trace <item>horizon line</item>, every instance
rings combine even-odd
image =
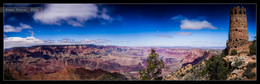
[[[191,48],[195,48],[208,49],[221,48],[222,49],[223,47],[223,49],[227,47],[225,46],[200,46],[202,47],[196,46],[127,46],[113,45],[105,45],[91,44],[49,44],[45,45],[39,45],[25,46],[19,46],[21,47],[25,47],[25,48],[37,46],[65,46],[80,45],[89,45],[104,46],[110,46],[125,47],[152,47],[167,48],[189,48],[187,49]],[[12,47],[8,48],[3,48],[5,49],[9,49],[14,48],[16,47]]]

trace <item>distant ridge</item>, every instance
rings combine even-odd
[[[60,44],[57,44],[53,45],[36,45],[25,47],[24,48],[34,47],[45,46],[75,46],[79,45],[83,46],[81,45],[95,46],[108,46],[123,47],[142,47],[147,48],[151,47],[158,48],[178,48],[191,49],[195,48],[202,49],[214,49],[221,50],[225,49],[225,46],[221,47],[198,47],[184,46],[124,46],[110,45],[103,45],[89,44],[67,44],[63,45],[65,44],[62,44],[58,45]],[[12,49],[10,48],[5,48],[5,50]],[[12,48],[14,48],[13,46]]]

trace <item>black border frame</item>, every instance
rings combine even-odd
[[[156,0],[150,1],[152,0],[147,1],[141,0],[126,0],[128,1],[122,0],[81,0],[75,1],[77,0],[64,0],[60,1],[56,0],[48,0],[50,1],[44,0],[6,0],[2,2],[5,3],[93,3],[112,4],[173,4],[171,3],[178,4],[225,4],[225,3],[229,4],[236,3],[234,4],[250,3],[254,3],[257,5],[257,4],[257,0],[221,0],[223,1],[217,0],[214,1],[210,0],[170,0]],[[217,82],[213,81],[125,81],[118,81],[120,82],[114,81],[74,81],[9,81],[3,80],[4,83],[31,83],[35,84],[36,82],[45,83],[49,82],[58,83],[77,83],[82,82],[86,84],[87,83],[121,83],[125,82],[133,84],[140,83],[160,83],[164,84],[183,83],[208,83],[232,83],[239,84],[250,83],[257,84],[259,76],[256,81],[215,81]],[[3,72],[3,66],[1,66],[1,72]],[[1,79],[3,79],[3,73],[1,73]],[[257,15],[259,10],[257,6]],[[1,16],[3,16],[3,14],[1,11]],[[3,27],[3,25],[1,22],[1,26]],[[1,46],[3,47],[3,44],[2,42]],[[1,60],[3,60],[3,57],[1,57]],[[1,62],[1,65],[3,65],[3,62]],[[3,4],[0,6],[3,7]],[[0,35],[3,37],[3,34]],[[3,51],[3,48],[0,50]],[[4,31],[2,30],[1,30],[2,32]],[[259,63],[256,64],[259,65]],[[258,20],[257,23],[258,25]],[[3,38],[2,41],[3,42]]]

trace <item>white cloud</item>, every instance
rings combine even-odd
[[[26,24],[20,23],[20,26],[15,27],[10,25],[4,25],[4,32],[21,32],[22,29],[32,29],[32,27],[31,26]]]
[[[189,32],[178,32],[177,35],[191,35],[193,33]]]
[[[72,20],[68,20],[67,23],[71,25],[77,27],[75,26],[82,27],[83,27],[82,23],[81,23],[77,21]]]
[[[83,39],[85,40],[81,40],[80,43],[91,43],[91,40],[87,39]]]
[[[61,40],[60,40],[54,43],[60,44],[59,43],[63,44],[66,43],[64,44],[68,43],[72,44],[70,43],[75,44],[98,44],[107,43],[111,42],[111,40],[103,39],[99,39],[93,40],[85,39],[80,41],[76,41],[71,39],[66,38]]]
[[[102,11],[100,16],[98,17],[102,17],[100,18],[107,20],[108,21],[112,21],[112,19],[107,13],[107,9],[104,8]]]
[[[90,44],[98,44],[107,43],[111,42],[111,40],[103,39],[98,39],[96,40],[92,40],[91,39]]]
[[[43,11],[35,13],[33,16],[34,20],[38,22],[40,22],[44,24],[48,24],[61,25],[64,21],[68,24],[72,25],[73,26],[84,26],[84,22],[91,19],[96,18],[100,18],[104,20],[110,21],[114,20],[107,14],[107,9],[103,8],[98,8],[98,6],[94,4],[48,4]]]
[[[160,37],[173,38],[172,36],[166,35],[157,35]]]
[[[27,31],[31,33],[31,34],[29,35],[34,36],[34,32],[30,30]]]
[[[24,38],[18,37],[7,37],[9,38],[5,38],[4,41],[4,48],[19,47],[28,47],[29,46],[43,44],[44,42],[45,41],[32,37],[28,37]]]
[[[111,42],[111,40],[103,39],[89,40],[87,39],[79,41],[75,41],[71,39],[66,38],[58,41],[48,40],[44,40],[38,39],[32,36],[24,38],[20,37],[10,37],[4,38],[4,48],[7,49],[5,48],[20,47],[27,47],[37,45],[66,45],[81,44],[106,44]]]
[[[192,19],[192,20],[185,17],[181,15],[177,15],[177,16],[171,18],[171,20],[178,21],[182,22],[181,23],[180,28],[183,29],[195,30],[206,29],[218,29],[209,22],[205,20],[202,21],[200,20],[206,18],[204,17],[198,17],[198,19]]]
[[[203,21],[199,21],[184,19],[186,20],[182,20],[181,22],[181,26],[180,24],[181,29],[189,29],[193,30],[208,29],[218,29],[212,25],[212,24],[205,20]]]
[[[67,43],[81,43],[76,41],[75,41],[71,39],[65,38],[56,42],[59,43],[64,43],[62,44]]]
[[[80,43],[91,44],[97,44],[108,43],[112,41],[110,40],[104,39],[100,39],[92,40],[84,39],[86,40],[81,40]]]
[[[187,18],[181,15],[178,15],[173,17],[172,16],[171,20],[177,20],[175,21],[180,20],[187,19]]]
[[[43,42],[48,43],[55,43],[55,41],[51,40],[46,40]]]

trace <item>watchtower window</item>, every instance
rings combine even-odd
[[[236,48],[237,48],[237,46],[233,46]]]
[[[241,14],[241,11],[239,11],[239,14]]]
[[[237,38],[235,41],[237,42]]]
[[[234,30],[237,31],[237,29]]]
[[[246,12],[243,13],[246,14]]]
[[[232,39],[229,40],[232,41]]]
[[[237,14],[237,11],[235,11],[235,14]]]

